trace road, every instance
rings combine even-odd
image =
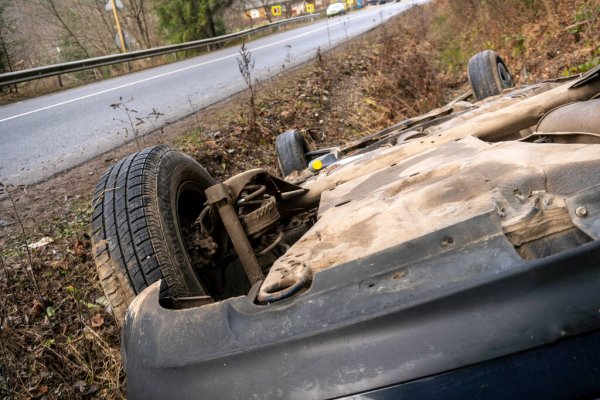
[[[237,63],[238,47],[231,47],[178,62],[24,101],[0,107],[0,182],[11,185],[33,184],[79,164],[133,139],[133,134],[128,117],[143,119],[144,123],[135,128],[140,136],[235,94],[245,88]],[[317,48],[328,49],[371,29],[422,0],[410,1],[405,0],[400,3],[371,6],[344,16],[323,20],[297,28],[274,34],[246,43],[255,59],[254,76],[264,82],[273,76],[313,58]],[[137,111],[126,112],[126,108]],[[158,118],[154,111],[161,114]]]

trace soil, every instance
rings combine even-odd
[[[0,188],[0,398],[124,398],[125,378],[120,359],[119,332],[97,279],[90,244],[91,196],[97,180],[106,168],[121,158],[141,148],[160,143],[168,143],[195,157],[216,179],[221,180],[250,168],[262,167],[278,175],[273,143],[276,135],[288,129],[299,129],[313,149],[343,144],[358,137],[375,132],[401,120],[440,106],[458,94],[468,90],[465,68],[467,57],[494,44],[521,83],[574,73],[600,53],[593,32],[598,32],[597,10],[593,8],[577,34],[566,28],[574,23],[581,8],[594,2],[580,0],[574,8],[571,1],[561,1],[547,22],[539,18],[546,10],[533,10],[527,15],[521,13],[509,32],[500,24],[489,24],[490,14],[497,20],[503,15],[490,13],[489,6],[476,6],[465,15],[463,10],[454,10],[452,2],[443,0],[415,10],[333,51],[318,55],[315,60],[255,88],[256,107],[250,110],[248,91],[205,109],[163,129],[112,151],[41,183],[27,187]],[[468,19],[472,29],[466,34],[456,20]],[[28,247],[44,238],[51,238],[51,242],[32,249]],[[257,124],[251,124],[253,112]]]

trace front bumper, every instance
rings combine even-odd
[[[318,272],[309,290],[293,298],[266,306],[255,305],[246,297],[240,297],[201,307],[183,310],[167,310],[159,305],[159,282],[139,294],[130,307],[123,332],[129,398],[227,398],[234,399],[257,398],[329,398],[359,393],[450,371],[600,330],[600,241],[594,241],[554,256],[528,262],[522,260],[504,236],[497,215],[489,213],[363,259]],[[587,394],[600,391],[599,376],[594,387],[589,387]],[[447,246],[447,237],[453,237],[453,245]]]

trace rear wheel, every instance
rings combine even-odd
[[[468,63],[468,76],[474,95],[477,100],[482,100],[488,97],[500,94],[504,89],[514,87],[515,85],[513,79],[501,57],[495,52],[491,50],[487,50],[478,53],[471,58]]]
[[[308,149],[305,140],[299,132],[295,130],[289,130],[278,135],[276,139],[276,150],[280,168],[284,176],[290,175],[293,171],[301,171],[307,168],[308,163],[305,154]]]
[[[205,199],[204,190],[216,183],[201,165],[191,158],[164,145],[146,149],[122,159],[107,170],[98,182],[93,201],[94,207],[92,224],[93,236],[92,240],[95,262],[104,292],[113,309],[117,321],[121,323],[130,302],[140,291],[160,279],[165,280],[161,294],[176,297],[205,295],[206,291],[195,272],[186,250],[183,231],[191,226],[202,210]]]

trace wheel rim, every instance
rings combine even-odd
[[[184,234],[183,228],[191,227],[192,224],[198,216],[204,207],[206,199],[204,192],[200,186],[196,183],[187,181],[181,184],[178,190],[177,201],[177,220],[179,224],[179,230],[182,237]]]
[[[511,76],[503,62],[498,62],[497,64],[497,68],[502,88],[510,88],[514,86],[514,84]]]
[[[188,262],[192,267],[197,282],[206,290],[206,282],[204,282],[198,271],[194,266],[193,256],[189,252],[188,246],[190,246],[193,230],[193,225],[203,209],[206,199],[204,191],[199,184],[189,181],[181,184],[178,189],[176,208],[176,217],[184,252]]]
[[[206,198],[204,188],[196,182],[192,181],[188,181],[181,184],[178,189],[176,213],[175,217],[179,225],[179,232],[182,243],[184,247],[184,252],[188,262],[193,270],[196,280],[207,294],[214,298],[219,295],[219,288],[213,272],[211,268],[198,267],[198,254],[194,255],[190,251],[193,241],[192,239],[196,229],[194,225],[198,217],[205,208]],[[223,237],[223,232],[220,224],[214,225],[210,218],[205,216],[203,219],[204,226],[211,232],[210,235],[216,243],[222,243]]]

